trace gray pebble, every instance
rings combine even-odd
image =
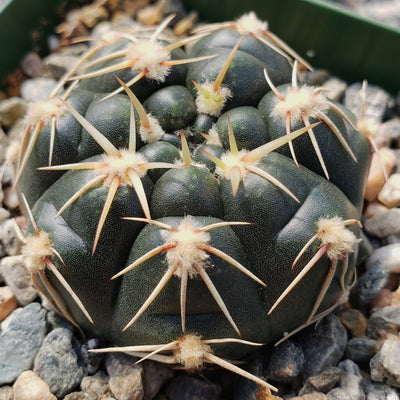
[[[238,375],[235,375],[234,387],[233,396],[233,400],[257,400],[259,387],[255,382]],[[247,365],[241,367],[252,374],[259,377],[263,377],[263,366],[260,360],[255,359],[245,364]]]
[[[367,330],[367,336],[371,338],[377,338],[381,337],[380,332],[391,333],[396,333],[400,328],[400,307],[394,306],[387,306],[382,308],[374,308],[372,312],[368,321]]]
[[[165,390],[166,395],[171,399],[178,400],[186,400],[190,399],[203,400],[218,400],[221,392],[221,387],[217,384],[210,381],[204,380],[199,379],[193,376],[183,375],[175,378],[170,381]]]
[[[12,320],[13,319],[21,312],[22,312],[23,308],[22,307],[18,307],[2,321],[1,320],[0,329],[1,331],[5,331],[8,327]]]
[[[371,117],[377,119],[378,121],[382,121],[389,108],[394,106],[394,99],[384,90],[377,86],[368,84],[366,92],[366,117]],[[344,101],[345,106],[349,108],[357,117],[361,116],[362,105],[361,88],[361,83],[359,82],[349,85],[345,92]]]
[[[21,312],[13,318],[8,327],[0,336],[0,385],[12,383],[23,371],[28,370],[32,367],[33,361],[45,337],[46,332],[45,311],[41,307],[39,303],[31,303],[23,308]]]
[[[400,233],[400,208],[391,208],[378,213],[365,220],[364,227],[369,234],[378,238],[383,239],[388,236],[392,235],[396,235]]]
[[[30,52],[22,59],[21,64],[22,69],[25,74],[30,77],[38,77],[44,72],[43,69],[42,61],[38,54],[34,52]]]
[[[97,400],[97,397],[94,396],[82,391],[78,392],[73,392],[67,395],[62,399],[64,400]]]
[[[307,380],[299,392],[299,395],[302,395],[314,392],[319,392],[326,393],[336,387],[339,383],[341,379],[342,372],[340,368],[331,366],[324,370],[319,374],[311,377],[307,379]]]
[[[101,343],[99,339],[93,338],[85,342],[81,347],[81,356],[89,375],[94,374],[98,369],[100,364],[104,357],[104,354],[100,353],[93,353],[89,351],[97,348],[101,347]]]
[[[80,57],[72,55],[56,53],[52,53],[44,59],[44,60],[48,67],[50,72],[54,79],[60,79],[65,73],[73,68],[79,61]]]
[[[384,263],[378,261],[359,277],[354,293],[355,299],[360,306],[365,306],[372,302],[382,290],[385,286],[388,280],[389,276],[389,272]]]
[[[105,359],[106,370],[110,377],[109,382],[111,394],[118,400],[142,400],[144,397],[144,391],[142,379],[143,371],[143,366],[140,364],[134,366],[134,362],[138,359],[122,353],[107,353]]]
[[[63,328],[56,328],[47,335],[34,361],[34,371],[49,385],[50,389],[56,396],[61,397],[70,392],[79,385],[84,375],[84,370],[79,361],[76,349],[77,345],[70,330]]]
[[[376,381],[382,382],[386,381],[390,385],[396,387],[400,387],[400,341],[398,336],[390,335],[383,343],[380,349],[370,362],[371,378]]]
[[[5,127],[9,127],[18,119],[24,116],[27,108],[26,101],[21,98],[17,97],[11,97],[7,99],[0,101],[0,124]]]
[[[347,86],[346,82],[335,77],[330,77],[322,86],[323,88],[327,90],[326,96],[330,99],[337,101],[340,101],[344,94],[347,87]]]
[[[327,393],[327,398],[330,400],[349,400],[348,393],[347,395],[346,391],[339,387],[333,389]]]
[[[400,400],[400,396],[398,391],[396,389],[389,386],[385,384],[373,382],[371,379],[366,379],[363,381],[363,385],[366,396],[366,400]]]
[[[69,330],[73,332],[75,328],[72,324],[72,323],[56,312],[51,307],[48,312],[46,316],[46,321],[48,325],[50,331],[55,329],[58,328],[64,328]],[[42,306],[44,306],[43,304],[42,302]]]
[[[20,305],[25,305],[31,303],[37,296],[37,291],[33,285],[30,273],[26,270],[24,259],[22,255],[10,256],[2,259],[0,265],[0,273],[6,283],[11,289]]]
[[[352,361],[347,359],[339,363],[338,366],[343,372],[341,376],[340,387],[346,392],[348,396],[348,400],[365,400],[365,395],[361,385],[362,381],[362,376],[359,367]]]
[[[54,79],[46,77],[42,77],[40,78],[36,78],[25,81],[21,86],[21,94],[24,99],[29,102],[35,102],[43,100],[47,100],[51,94],[57,83]]]
[[[23,243],[18,237],[15,230],[15,226],[14,222],[10,219],[8,219],[0,225],[0,239],[5,248],[8,255],[13,256],[19,254],[23,245]]]
[[[301,396],[297,396],[290,399],[292,400],[329,400],[329,398],[325,394],[318,392],[312,392],[314,393],[309,393]]]
[[[400,273],[400,243],[396,243],[398,244],[394,244],[381,247],[373,251],[366,261],[365,266],[367,270],[371,269],[373,267],[378,263],[381,264],[382,268],[387,269],[389,272]]]
[[[346,348],[346,357],[357,363],[361,364],[365,364],[369,363],[370,359],[374,356],[378,348],[378,344],[377,340],[366,337],[361,337],[359,338],[353,338],[348,341]]]
[[[315,330],[307,330],[299,336],[306,360],[303,370],[303,377],[305,379],[318,374],[329,366],[336,365],[342,357],[346,348],[347,338],[347,332],[345,328],[340,322],[338,318],[331,313],[319,323]]]
[[[143,377],[144,393],[145,393],[144,400],[152,400],[157,394],[165,383],[174,376],[174,372],[171,368],[160,363],[149,360],[142,363],[144,370]]]
[[[283,342],[278,346],[274,350],[271,357],[267,371],[267,378],[273,380],[280,382],[287,383],[293,382],[298,377],[302,370],[305,363],[305,358],[301,346],[292,341],[288,340]]]

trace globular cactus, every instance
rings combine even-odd
[[[370,154],[368,140],[355,130],[355,116],[326,97],[323,90],[299,84],[297,77],[298,64],[310,66],[269,31],[251,12],[237,21],[200,28],[194,36],[176,42],[163,36],[169,18],[149,35],[146,31],[112,35],[113,40],[96,43],[62,81],[48,101],[32,105],[27,117],[16,182],[32,227],[23,252],[38,287],[50,298],[56,309],[87,334],[99,336],[117,346],[110,349],[150,354],[151,359],[181,364],[194,369],[209,361],[245,375],[244,371],[224,361],[221,357],[239,358],[254,350],[254,344],[272,343],[291,331],[308,324],[336,306],[354,281],[362,200]],[[173,350],[173,356],[158,353]],[[181,48],[190,44],[189,54]]]

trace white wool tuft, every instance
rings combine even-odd
[[[256,14],[252,11],[243,15],[238,19],[236,21],[235,26],[236,24],[236,29],[240,34],[244,35],[252,33],[259,33],[263,31],[268,31],[268,23],[257,18]]]
[[[185,336],[181,339],[178,342],[179,349],[174,352],[174,357],[177,363],[180,363],[184,368],[189,370],[194,369],[198,369],[202,367],[206,355],[211,353],[211,349],[209,345],[205,344],[201,339],[201,338],[193,334]]]
[[[46,269],[46,259],[50,258],[53,254],[52,247],[52,243],[49,236],[45,231],[41,231],[38,236],[29,235],[26,239],[26,243],[22,249],[22,254],[24,257],[26,268],[33,274],[35,274]]]
[[[147,115],[148,119],[149,119],[150,127],[148,128],[141,126],[139,132],[142,139],[145,143],[149,143],[158,141],[162,136],[165,133],[161,126],[156,118],[150,115]]]
[[[342,259],[354,251],[354,247],[360,240],[346,227],[342,218],[338,217],[334,217],[330,218],[321,218],[318,222],[318,237],[321,241],[321,245],[328,245],[327,256],[331,259]]]
[[[213,84],[209,82],[205,82],[200,85],[202,90],[197,92],[196,103],[197,109],[199,113],[204,113],[213,116],[218,117],[221,113],[224,106],[226,102],[232,95],[231,90],[228,88],[221,85],[216,91]]]
[[[53,98],[49,100],[39,101],[32,103],[29,107],[26,115],[25,120],[27,124],[35,125],[40,122],[43,122],[44,125],[50,125],[53,117],[58,117],[65,113],[66,109],[62,102],[59,98]]]

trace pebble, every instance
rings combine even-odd
[[[11,289],[7,286],[0,286],[0,321],[3,321],[11,312],[17,308],[17,302],[13,293]]]
[[[70,330],[63,328],[56,328],[47,335],[34,361],[34,366],[33,371],[39,375],[49,386],[51,391],[58,397],[64,396],[78,386],[85,374],[83,368],[80,364],[77,354],[77,343]]]
[[[299,391],[299,395],[303,395],[308,393],[317,392],[321,392],[326,393],[331,390],[338,385],[341,379],[342,372],[340,368],[332,366],[322,371],[320,374],[308,378],[303,386]]]
[[[68,71],[72,69],[78,62],[80,59],[80,57],[72,55],[56,53],[52,53],[44,59],[45,64],[46,63],[53,78],[58,80]]]
[[[171,368],[167,367],[160,363],[154,362],[149,360],[143,363],[144,371],[143,376],[144,394],[145,392],[144,400],[150,400],[154,398],[160,390],[163,385],[170,379],[172,378],[174,374]]]
[[[14,399],[21,400],[57,400],[56,396],[52,394],[49,387],[46,382],[45,382],[32,371],[24,371],[16,380],[13,386],[13,393]]]
[[[362,386],[362,380],[363,378],[361,374],[360,369],[352,360],[346,360],[342,361],[337,365],[342,371],[340,383],[340,387],[346,392],[348,400],[365,400],[365,395]]]
[[[26,305],[32,302],[37,296],[37,291],[33,285],[30,273],[26,270],[24,259],[22,255],[15,256],[9,256],[2,259],[0,263],[0,274],[3,278],[5,282],[11,289],[20,305]]]
[[[89,394],[82,391],[78,391],[80,392],[73,392],[67,395],[62,399],[64,400],[97,400],[97,397],[95,397]]]
[[[8,386],[2,386],[4,387],[0,387],[0,400],[13,400],[13,392],[12,387]]]
[[[372,267],[377,263],[384,264],[388,271],[392,273],[400,273],[400,243],[384,246],[374,250],[370,257],[366,261],[365,265],[366,269],[370,269]]]
[[[107,375],[103,372],[99,372],[92,376],[85,376],[82,380],[80,386],[81,390],[92,396],[96,398],[109,392],[109,385]]]
[[[3,189],[4,194],[3,203],[8,209],[13,210],[17,209],[19,206],[19,199],[16,190],[15,191],[11,185]]]
[[[382,121],[389,108],[394,105],[394,99],[384,90],[377,86],[368,83],[366,90],[366,107],[365,116],[368,117],[377,119],[378,121]],[[348,86],[345,93],[344,99],[344,103],[357,117],[361,117],[363,101],[361,94],[362,83],[358,82]]]
[[[15,228],[15,223],[10,219],[3,222],[0,226],[0,239],[8,255],[13,256],[20,254],[21,249],[24,243],[20,240],[16,233]]]
[[[400,206],[400,173],[393,173],[388,179],[381,190],[378,195],[378,200],[390,208],[396,207]]]
[[[45,311],[41,308],[39,303],[31,303],[23,308],[21,312],[13,318],[8,327],[0,336],[0,385],[12,383],[23,371],[28,370],[32,367],[33,361],[45,337],[46,332]]]
[[[41,59],[38,54],[34,52],[30,52],[22,59],[21,64],[22,69],[27,76],[32,77],[37,77],[41,75],[44,71],[43,70],[43,64]]]
[[[274,350],[271,357],[267,371],[267,377],[272,380],[285,383],[289,383],[294,381],[298,377],[302,370],[305,363],[305,359],[303,351],[300,345],[292,341],[288,340],[283,342],[278,346]]]
[[[218,400],[220,396],[221,391],[221,387],[217,384],[210,381],[187,375],[183,375],[175,378],[170,381],[167,386],[165,390],[165,394],[171,399],[176,400],[186,400],[190,399],[203,400]]]
[[[318,374],[328,367],[337,364],[342,357],[345,351],[347,340],[347,331],[335,315],[330,314],[320,322],[314,330],[308,329],[304,331],[304,333],[299,336],[305,357],[305,364],[302,372],[305,379]]]
[[[51,93],[57,84],[57,82],[55,79],[47,77],[40,77],[36,78],[30,79],[24,82],[21,86],[21,94],[24,99],[28,102],[34,102],[43,100],[47,100],[51,94]]]
[[[381,239],[385,238],[391,235],[396,235],[400,234],[400,208],[394,208],[390,209],[382,205],[378,208],[379,207],[374,207],[375,213],[371,216],[367,217],[364,223],[364,227],[367,232],[371,235]]]
[[[99,368],[100,364],[104,357],[104,353],[94,353],[89,351],[101,347],[101,343],[99,339],[93,338],[85,342],[81,347],[81,356],[89,375],[93,375]],[[70,324],[71,331],[73,327],[69,322],[64,319],[66,323]]]
[[[347,358],[357,363],[361,364],[365,364],[369,363],[370,359],[374,356],[379,346],[377,340],[366,337],[356,337],[358,338],[353,338],[348,341],[346,348],[346,352],[345,354]]]
[[[111,394],[118,400],[142,400],[144,397],[144,391],[142,378],[143,372],[143,367],[141,364],[133,365],[137,359],[128,355],[121,353],[107,353],[105,359],[105,364],[108,375],[110,376],[109,383]]]
[[[389,386],[385,384],[374,382],[369,379],[364,379],[363,384],[364,391],[366,395],[366,400],[400,400],[400,396],[398,391],[396,389]]]
[[[384,332],[385,334],[396,333],[400,328],[400,308],[395,306],[388,306],[386,307],[373,309],[368,321],[367,332],[368,337],[376,339],[381,337],[381,333]]]
[[[258,384],[253,381],[236,374],[233,386],[233,400],[256,400],[260,397],[258,393],[261,388]],[[262,377],[263,375],[263,364],[259,358],[261,358],[257,357],[246,363],[245,367],[241,367],[255,376]]]
[[[347,86],[346,82],[342,80],[335,77],[331,77],[321,86],[328,91],[327,92],[326,94],[328,98],[333,100],[336,101],[340,101],[342,98],[344,94],[347,87]]]
[[[400,341],[398,335],[390,335],[383,343],[376,355],[370,360],[371,377],[373,380],[381,382],[386,381],[387,384],[396,387],[400,387]]]
[[[360,337],[365,335],[367,326],[367,319],[359,310],[352,308],[342,311],[338,316],[340,322],[344,325],[351,335],[353,337]]]
[[[376,144],[380,147],[384,145],[390,148],[392,144],[396,148],[400,148],[400,118],[393,118],[381,124],[378,129],[376,140]]]
[[[7,220],[10,216],[10,212],[4,208],[2,207],[0,207],[0,224],[1,224]]]
[[[0,124],[5,127],[9,127],[14,124],[16,120],[24,116],[27,108],[26,101],[19,97],[11,97],[7,99],[0,101]]]
[[[300,396],[293,397],[291,400],[329,400],[329,396],[328,398],[325,394],[317,392],[312,392],[314,393],[310,393]]]
[[[396,164],[396,153],[392,150],[388,148],[380,148],[378,153],[374,153],[372,157],[370,169],[368,177],[364,196],[367,201],[372,202],[376,200],[379,193],[383,187],[386,181],[384,171],[384,169],[389,177],[394,168]]]

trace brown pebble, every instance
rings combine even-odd
[[[396,156],[394,151],[387,148],[380,149],[378,154],[374,152],[372,159],[370,170],[368,177],[364,198],[368,201],[371,202],[376,200],[379,193],[385,183],[385,176],[383,170],[384,167],[388,177],[391,173],[396,163]]]
[[[1,287],[0,288],[0,321],[3,321],[11,312],[17,308],[17,302],[15,297],[13,293],[9,287],[7,286],[3,286]]]
[[[370,303],[370,307],[373,308],[381,308],[392,305],[392,292],[388,289],[382,289],[381,291],[374,300]]]
[[[359,310],[352,308],[345,310],[338,315],[340,321],[347,329],[353,337],[360,337],[365,336],[366,331],[367,327],[367,319]]]
[[[391,175],[385,183],[378,196],[378,200],[390,208],[396,207],[400,206],[400,173],[396,173]]]

